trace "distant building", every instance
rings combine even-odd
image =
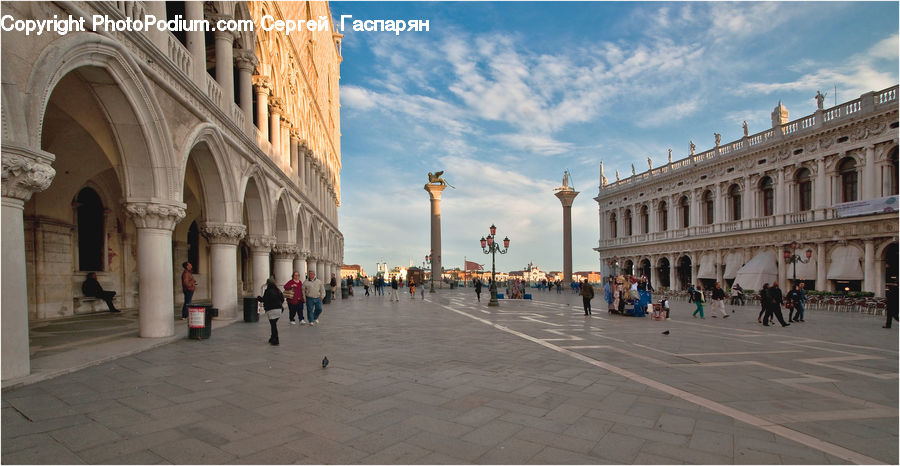
[[[898,282],[898,124],[897,85],[830,108],[821,108],[792,122],[781,102],[772,113],[772,128],[736,140],[609,184],[602,177],[598,195],[600,236],[597,250],[604,273],[647,275],[655,287],[682,290],[693,282],[740,284],[746,289],[760,289],[762,284],[777,281],[785,291],[792,282],[805,282],[808,289],[867,291],[883,297],[886,282]],[[791,261],[796,254],[802,262]]]
[[[366,275],[364,269],[359,265],[343,265],[341,268],[341,279],[350,278],[365,277]]]

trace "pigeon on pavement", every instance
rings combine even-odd
[[[671,331],[667,330],[661,333],[664,335],[668,335],[671,333],[669,332]]]
[[[323,369],[326,368],[329,363],[327,356],[323,358],[322,363],[322,367]]]

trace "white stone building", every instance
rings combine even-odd
[[[819,108],[812,114],[790,122],[787,109],[779,103],[772,115],[772,128],[750,135],[745,125],[743,138],[723,145],[717,140],[713,149],[687,157],[609,184],[602,173],[598,197],[600,239],[597,250],[604,275],[611,273],[647,274],[656,288],[685,289],[688,283],[702,281],[708,286],[717,281],[730,285],[736,280],[748,289],[759,289],[761,283],[778,280],[785,291],[795,278],[818,290],[862,290],[883,296],[886,280],[897,281],[898,231],[898,103],[896,86],[829,108]],[[854,216],[839,215],[852,202],[893,205],[893,212]],[[794,241],[798,247],[794,252],[807,263],[790,263],[783,254]]]
[[[88,272],[95,271],[104,289],[115,290],[119,307],[139,309],[140,337],[164,337],[174,335],[174,316],[183,298],[179,284],[182,261],[194,262],[198,285],[193,301],[211,302],[225,319],[236,317],[241,295],[256,295],[269,275],[284,283],[293,270],[315,269],[325,278],[342,263],[343,238],[338,228],[341,158],[338,84],[341,36],[329,30],[288,34],[254,28],[242,31],[111,31],[91,29],[93,14],[116,20],[152,15],[162,19],[259,21],[266,14],[278,19],[330,19],[329,4],[317,2],[3,2],[0,9],[16,21],[86,17],[87,30],[27,36],[19,31],[2,32],[2,375],[4,380],[29,374],[28,320],[67,316],[91,310],[95,303],[82,297],[80,285]]]

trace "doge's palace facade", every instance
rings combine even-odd
[[[273,19],[314,20],[324,27],[287,34],[255,28],[239,31],[118,31],[88,30],[27,36],[21,31],[2,32],[2,339],[2,375],[4,380],[29,374],[29,322],[99,310],[96,300],[83,298],[80,287],[88,272],[96,272],[104,289],[115,290],[117,306],[138,309],[141,337],[162,337],[174,335],[174,314],[181,304],[181,263],[194,262],[198,284],[193,301],[213,303],[222,318],[236,318],[241,295],[255,296],[270,275],[285,283],[293,271],[316,270],[323,278],[339,270],[343,260],[343,237],[338,227],[341,161],[338,87],[342,36],[334,31],[327,2],[64,2],[3,2],[0,11],[16,20],[103,16],[114,21],[153,15],[157,18],[258,23],[266,15]]]
[[[736,281],[746,289],[759,289],[760,284],[777,280],[785,291],[795,278],[818,290],[840,290],[868,291],[883,297],[886,281],[897,281],[898,105],[896,87],[865,93],[860,98],[829,108],[820,107],[812,114],[790,121],[787,110],[780,102],[772,114],[772,128],[750,135],[745,122],[743,139],[723,144],[717,134],[714,149],[695,154],[693,142],[688,157],[668,163],[609,183],[602,171],[598,197],[600,239],[597,250],[605,274],[614,273],[646,274],[655,287],[682,290],[690,283],[704,282],[706,288],[716,281],[730,286]],[[850,216],[841,214],[843,208],[861,201],[892,206],[893,212]],[[786,249],[804,260],[793,265],[784,255]]]

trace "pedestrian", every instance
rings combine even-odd
[[[266,284],[266,289],[262,296],[257,296],[257,301],[262,302],[265,311],[271,327],[271,334],[269,342],[272,346],[279,346],[279,339],[277,327],[277,322],[283,312],[284,297],[282,293],[276,285],[274,279],[268,278]]]
[[[421,299],[424,300],[425,294],[425,288],[424,283],[422,287],[421,285],[420,288]]]
[[[724,291],[721,286],[720,282],[715,282],[714,288],[712,292],[713,308],[718,311],[722,314],[723,318],[728,318],[729,316],[725,310],[725,301],[726,295]]]
[[[692,303],[695,295],[695,291],[696,291],[693,285],[694,284],[689,284],[688,289],[688,303]]]
[[[665,314],[665,319],[668,320],[670,319],[670,306],[669,301],[666,295],[665,294],[660,302],[660,307],[664,310]]]
[[[348,290],[348,295],[350,296],[354,296],[353,288],[354,280],[351,278],[347,278],[346,281],[345,280]]]
[[[414,299],[415,295],[415,283],[413,279],[410,279],[408,283],[409,289],[409,291],[411,299]]]
[[[561,294],[561,280],[557,279],[559,280],[556,280],[555,285],[557,290],[557,294]]]
[[[400,286],[396,277],[392,277],[390,282],[391,286],[391,301],[395,301],[399,302],[399,296],[398,292],[399,286]]]
[[[766,312],[769,306],[767,301],[768,295],[769,283],[764,283],[762,288],[759,293],[759,297],[761,306],[760,312],[758,316],[758,322],[767,325],[771,322],[771,318]],[[761,320],[765,317],[766,319],[765,321]]]
[[[584,279],[579,293],[583,300],[584,316],[592,316],[591,307],[591,301],[594,296],[594,292],[593,287],[589,284],[587,279]]]
[[[695,288],[693,288],[693,292],[691,297],[696,306],[696,308],[692,315],[695,319],[698,312],[701,319],[705,319],[704,314],[703,303],[705,300],[703,293],[702,287],[703,286],[699,285]]]
[[[325,300],[329,303],[336,299],[335,295],[335,291],[337,287],[337,282],[336,277],[334,273],[332,273],[328,284],[327,291],[326,295],[331,295]]]
[[[607,281],[604,285],[604,298],[607,303],[608,313],[612,313],[615,309],[614,302],[614,297],[613,295],[615,287],[614,286],[613,278],[610,276]]]
[[[306,325],[307,321],[304,320],[303,307],[305,300],[303,292],[303,287],[299,272],[294,271],[292,277],[284,286],[285,293],[284,294],[287,300],[287,304],[289,309],[289,315],[290,325],[296,325],[295,316],[298,316],[300,325]]]
[[[891,329],[892,320],[898,320],[898,283],[889,282],[886,286],[886,291],[885,295],[886,303],[886,322],[883,328]]]
[[[554,284],[552,280],[551,280],[547,282],[548,289],[548,293],[552,292],[552,291]]]
[[[474,287],[478,303],[479,301],[480,303],[480,296],[482,289],[482,283],[480,279],[476,278],[474,281]]]
[[[326,295],[324,283],[315,276],[315,271],[310,270],[308,274],[308,279],[303,283],[302,287],[306,302],[307,314],[307,318],[310,326],[317,326],[319,317],[322,312],[322,300]]]
[[[805,310],[805,305],[808,299],[806,295],[805,288],[805,282],[799,282],[798,295],[799,298],[795,305],[797,312],[795,319],[795,321],[800,322],[805,322],[804,318]]]
[[[764,320],[770,321],[773,314],[782,326],[783,327],[789,326],[791,324],[784,322],[781,306],[784,299],[777,282],[774,282],[769,288],[767,292],[767,302],[769,306],[766,312],[767,320],[764,316]],[[769,326],[765,322],[764,325]]]
[[[383,276],[380,275],[376,277],[376,294],[383,296],[385,283]]]
[[[364,295],[368,297],[369,295],[370,297],[369,288],[370,286],[368,277],[364,277],[362,280],[363,285],[365,293]]]
[[[113,299],[117,292],[104,290],[97,279],[96,272],[89,272],[87,275],[85,280],[82,285],[82,291],[85,297],[94,297],[99,298],[105,301],[108,307],[109,312],[116,313],[121,312],[114,306]]]
[[[745,305],[745,301],[743,289],[739,284],[735,283],[731,290],[731,304],[735,305],[739,302],[741,306]]]
[[[182,308],[182,320],[186,320],[188,316],[188,306],[191,304],[193,295],[196,287],[196,281],[193,276],[192,269],[192,264],[188,261],[182,263],[183,269],[181,280],[183,289],[184,301]]]
[[[799,315],[800,313],[798,304],[800,303],[800,299],[799,285],[795,284],[785,297],[785,306],[789,311],[788,322],[799,322]]]

